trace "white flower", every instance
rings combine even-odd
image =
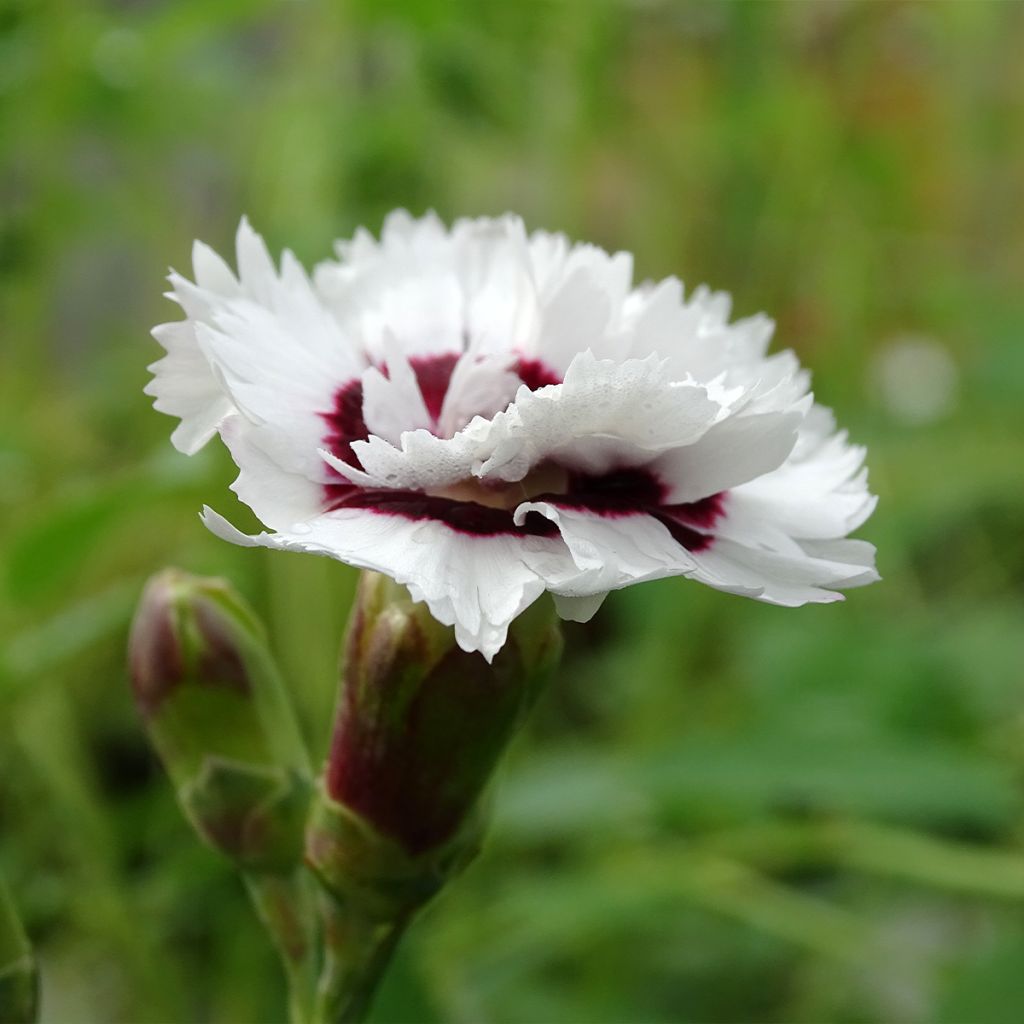
[[[872,513],[861,448],[850,446],[827,410],[814,404],[807,375],[791,351],[765,355],[773,324],[763,315],[729,324],[729,297],[700,286],[686,300],[679,280],[633,286],[631,255],[568,242],[563,235],[526,232],[519,218],[459,220],[449,231],[432,213],[418,220],[401,211],[387,217],[379,243],[362,229],[310,278],[289,251],[276,269],[261,239],[244,220],[237,236],[237,276],[206,245],[195,244],[194,283],[172,273],[172,293],[187,318],[153,330],[168,354],[152,366],[155,408],[181,418],[171,441],[190,455],[218,432],[241,471],[232,488],[271,531],[246,537],[209,508],[203,518],[213,533],[238,544],[314,552],[391,575],[455,631],[460,646],[490,658],[502,647],[510,622],[547,589],[563,618],[586,621],[609,590],[665,576],[687,576],[726,591],[788,606],[842,599],[835,591],[877,580],[870,543],[845,538]]]

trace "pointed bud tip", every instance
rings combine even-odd
[[[175,597],[177,583],[185,575],[174,569],[168,569],[149,579],[145,587],[130,630],[128,649],[130,677],[137,705],[144,718],[150,718],[183,677],[185,669]]]
[[[137,705],[144,718],[151,719],[172,692],[189,679],[247,694],[250,685],[240,646],[240,630],[248,630],[255,625],[246,611],[233,597],[225,580],[197,577],[173,568],[164,570],[151,578],[145,587],[131,627],[128,647],[130,676]]]

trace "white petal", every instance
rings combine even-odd
[[[535,354],[560,374],[564,374],[577,355],[584,351],[593,351],[604,357],[610,356],[612,346],[608,330],[612,313],[611,299],[596,280],[583,269],[576,269],[544,306],[542,324]]]
[[[376,368],[370,368],[363,376],[363,415],[370,434],[395,444],[405,431],[430,428],[432,419],[426,407],[415,373],[394,339],[388,339],[386,354],[388,377]]]
[[[237,414],[228,417],[221,426],[221,435],[240,471],[231,488],[244,503],[248,505],[265,525],[275,529],[285,529],[319,515],[324,507],[325,495],[323,485],[297,472],[285,469],[261,446],[260,439],[266,434],[248,423]]]
[[[327,449],[321,448],[316,451],[318,456],[327,467],[334,470],[337,475],[358,487],[373,489],[389,488],[394,485],[381,478],[372,475],[359,469],[340,459]],[[378,443],[389,449],[392,447],[383,442]]]
[[[520,377],[509,369],[514,357],[511,353],[479,356],[473,353],[468,353],[458,360],[451,376],[438,423],[438,428],[442,436],[452,436],[477,416],[488,417],[508,406],[521,384]]]
[[[317,373],[296,353],[290,337],[269,311],[251,305],[217,317],[225,329],[221,330],[198,324],[196,330],[200,345],[234,404],[252,423],[265,426],[276,435],[279,450],[291,449],[295,460],[304,459],[312,467],[317,447],[323,444],[329,429],[323,417],[334,408],[334,393],[350,378],[325,372]]]
[[[177,449],[188,455],[193,454],[205,445],[216,431],[220,423],[235,407],[224,393],[206,358],[199,348],[192,325],[188,321],[160,325],[152,330],[153,335],[168,352],[165,356],[148,367],[154,376],[144,389],[145,393],[155,398],[154,406],[158,411],[180,418],[180,422],[171,435],[172,442]]]
[[[551,291],[564,278],[564,269],[570,248],[570,244],[565,234],[536,231],[530,235],[527,243],[533,277],[540,299],[547,299]]]
[[[591,596],[644,581],[692,573],[695,567],[694,559],[671,535],[665,526],[647,514],[605,516],[563,507],[546,502],[523,502],[516,510],[514,518],[517,525],[523,525],[529,512],[539,513],[555,523],[579,571],[578,575],[563,582],[550,584],[551,591],[569,596]]]
[[[850,566],[855,571],[832,585],[840,586],[844,589],[859,587],[877,581],[881,578],[875,567],[876,550],[873,544],[858,539],[832,539],[828,540],[802,540],[799,545],[809,557]]]
[[[328,431],[322,416],[333,408],[336,391],[363,372],[365,363],[331,315],[324,308],[305,277],[292,261],[286,261],[286,281],[259,276],[259,287],[270,306],[247,299],[228,300],[213,309],[209,322],[197,322],[196,334],[204,354],[220,374],[235,404],[254,422],[273,425],[284,441],[309,462]],[[257,270],[266,269],[257,254],[253,257]]]
[[[492,221],[460,222],[452,231],[459,276],[466,299],[465,310],[465,331],[469,344],[466,349],[476,354],[510,353],[514,351],[532,352],[536,349],[541,313],[537,294],[531,271],[524,228],[519,217],[507,217]]]
[[[417,490],[440,489],[471,479],[473,469],[491,449],[490,438],[493,428],[491,422],[477,417],[452,438],[441,438],[425,430],[419,430],[403,433],[398,447],[372,435],[367,441],[353,442],[352,448],[366,472],[377,481],[376,486]],[[332,459],[328,459],[331,465],[343,472]]]
[[[745,542],[757,542],[757,532],[765,527],[781,531],[792,538],[811,539],[840,538],[858,528],[873,511],[877,501],[867,490],[865,474],[860,470],[865,454],[864,449],[846,444],[845,433],[816,442],[797,459],[796,454],[776,469],[730,491],[726,515],[719,532]]]
[[[262,237],[253,230],[247,217],[243,217],[236,234],[236,252],[240,282],[247,295],[255,301],[267,304],[272,303],[278,274]]]
[[[379,247],[361,238],[355,244],[341,246],[342,263],[320,264],[316,274],[317,286],[341,322],[359,335],[360,342],[370,356],[380,362],[385,338],[392,337],[408,357],[470,350],[479,353],[535,349],[539,312],[521,220],[515,217],[458,221],[448,233],[433,214],[418,220],[401,211],[388,217]]]
[[[195,318],[209,317],[218,304],[241,295],[241,286],[225,263],[207,246],[197,240],[192,247],[193,268],[197,283],[193,284],[174,272],[170,276],[173,290],[167,295],[180,304],[192,320],[163,324],[154,328],[152,333],[168,354],[148,367],[155,377],[143,390],[155,398],[154,407],[159,411],[182,419],[171,435],[172,444],[186,454],[194,454],[213,436],[224,417],[234,410],[234,406],[197,342]]]
[[[355,566],[385,573],[408,587],[414,599],[425,601],[438,621],[454,626],[457,642],[465,651],[479,650],[489,661],[504,644],[510,622],[546,589],[534,566],[550,568],[560,562],[565,575],[573,571],[563,545],[556,539],[509,536],[469,537],[433,520],[414,521],[366,510],[342,509],[275,534],[244,535],[207,507],[203,514],[203,521],[217,536],[237,544],[308,552],[336,558]]]
[[[813,548],[794,554],[782,554],[749,548],[726,539],[717,539],[709,549],[693,554],[698,569],[693,577],[724,591],[745,594],[769,603],[786,606],[798,606],[808,603],[825,603],[843,600],[843,595],[827,588],[843,588],[863,585],[876,577],[872,566],[860,560],[871,555],[866,549],[858,548],[832,552],[825,548],[820,556]]]
[[[403,209],[397,209],[386,216],[382,229],[381,236],[381,248],[385,250],[415,250],[427,256],[439,247],[447,244],[448,232],[436,213],[432,209],[418,219]]]
[[[263,242],[244,218],[237,236],[238,281],[211,249],[197,242],[193,251],[196,285],[173,273],[171,297],[180,303],[189,319],[179,324],[161,326],[153,333],[168,350],[168,356],[153,366],[155,377],[147,390],[158,398],[157,408],[183,419],[172,440],[185,451],[194,451],[205,442],[227,414],[239,408],[254,422],[275,424],[309,466],[326,429],[319,413],[331,410],[336,389],[362,372],[365,363],[316,294],[295,258],[286,253],[283,275],[278,275]]]
[[[775,324],[762,313],[729,325],[727,321],[730,304],[728,294],[711,292],[706,286],[699,286],[685,302],[681,283],[676,278],[668,278],[658,283],[636,289],[627,297],[625,308],[629,327],[627,339],[629,356],[641,357],[654,352],[668,359],[674,375],[688,374],[698,381],[707,382],[723,374],[738,375],[743,379],[757,380]]]
[[[462,350],[464,343],[463,293],[453,270],[446,266],[412,264],[406,267],[383,267],[371,269],[350,278],[342,291],[335,290],[333,307],[348,330],[358,337],[361,346],[374,362],[387,362],[386,349],[390,340],[408,357],[433,355]]]
[[[234,297],[240,294],[241,286],[225,261],[211,248],[197,239],[193,244],[192,256],[193,268],[196,284],[200,289],[226,297]]]
[[[492,438],[494,450],[478,471],[480,476],[513,481],[521,479],[535,466],[549,458],[575,470],[593,474],[647,462],[664,449],[694,442],[710,428],[723,410],[700,386],[666,380],[657,357],[618,363],[596,360],[588,351],[575,358],[562,384],[543,387],[532,393],[523,387],[509,409],[495,417]]]
[[[803,415],[797,412],[789,412],[730,417],[716,424],[694,443],[667,453],[652,464],[652,470],[671,487],[666,503],[681,503],[692,502],[746,482],[778,467],[793,449]]]

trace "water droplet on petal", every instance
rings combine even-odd
[[[290,533],[291,532],[298,535],[307,535],[313,531],[311,527],[308,523],[300,522],[292,525]]]

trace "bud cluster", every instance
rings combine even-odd
[[[509,640],[492,662],[458,647],[453,633],[388,577],[364,572],[347,634],[335,730],[321,780],[315,784],[291,705],[273,662],[259,620],[223,581],[197,578],[169,569],[148,583],[133,625],[129,652],[135,700],[187,816],[201,837],[244,871],[260,915],[281,948],[292,987],[292,1016],[297,1021],[357,1020],[365,1012],[377,980],[408,919],[475,855],[482,835],[481,797],[496,765],[561,651],[560,633],[551,609],[539,604],[515,621]],[[320,890],[318,921],[314,916],[304,864]],[[319,973],[315,1004],[311,988]]]
[[[480,838],[477,803],[504,749],[535,698],[540,680],[553,665],[562,647],[557,624],[543,610],[516,623],[509,641],[492,663],[457,647],[453,634],[387,576],[364,573],[345,645],[340,702],[329,760],[308,833],[307,858],[329,886],[351,898],[374,899],[406,905],[424,901],[470,858]]]

